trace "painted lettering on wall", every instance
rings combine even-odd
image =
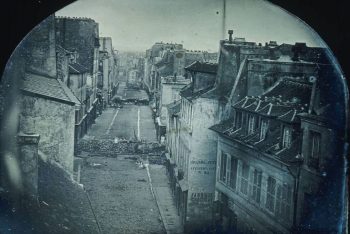
[[[215,173],[216,167],[216,161],[210,160],[191,160],[190,163],[190,169],[193,173],[204,174],[211,174]]]

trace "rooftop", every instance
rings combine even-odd
[[[72,105],[80,104],[80,101],[76,98],[72,92],[64,83],[57,79],[48,77],[42,75],[30,73],[26,73],[22,85],[21,90],[27,92],[35,94],[58,101],[67,103],[68,104],[74,104]]]
[[[176,115],[180,112],[181,104],[181,100],[177,100],[179,101],[176,101],[167,105],[167,109],[168,109],[169,116]]]
[[[191,84],[186,85],[180,92],[181,97],[183,97],[189,100],[193,100],[199,97],[214,88],[212,87],[214,86],[210,86],[204,89],[200,90],[196,92],[193,92],[193,83],[189,83]]]
[[[165,76],[167,77],[162,77],[162,83],[165,84],[178,84],[182,85],[180,84],[186,85],[190,83],[191,82],[190,79],[187,79],[183,76]]]
[[[200,72],[204,73],[208,73],[215,74],[217,73],[218,65],[217,63],[213,63],[203,62],[196,61],[184,68],[188,71]]]
[[[70,64],[69,65],[69,73],[76,74],[87,73],[88,71],[88,69],[84,66],[78,63],[72,63]]]

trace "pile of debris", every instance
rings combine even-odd
[[[82,151],[103,156],[112,157],[116,157],[121,154],[125,155],[130,154],[161,154],[165,150],[165,146],[158,143],[150,143],[135,141],[119,141],[102,139],[82,139],[77,145],[77,152],[79,155]]]

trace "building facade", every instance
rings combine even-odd
[[[99,40],[100,40],[100,44],[99,53],[101,54],[99,62],[99,70],[101,77],[99,80],[99,89],[101,89],[103,94],[103,98],[105,103],[110,103],[112,97],[112,92],[114,88],[118,84],[117,75],[118,71],[117,70],[117,58],[114,51],[112,44],[112,38],[108,37],[100,37]]]
[[[159,105],[160,111],[159,110],[160,115],[156,120],[156,129],[158,140],[163,144],[166,139],[166,134],[167,130],[166,127],[169,122],[170,116],[168,112],[168,105],[172,103],[176,102],[180,100],[180,90],[191,82],[191,79],[186,79],[182,76],[170,76],[166,77],[163,77],[160,88],[160,101]]]
[[[330,80],[333,75],[330,66],[324,59],[324,50],[320,48],[310,48],[300,42],[293,45],[266,45],[262,56],[248,56],[241,60],[236,75],[225,109],[223,122],[210,128],[218,134],[216,180],[216,194],[215,198],[217,205],[215,215],[216,222],[223,232],[256,233],[286,233],[308,231],[334,231],[334,227],[311,227],[310,223],[315,222],[311,217],[315,214],[315,201],[317,196],[322,196],[321,186],[327,179],[325,178],[327,165],[335,151],[334,137],[335,133],[333,121],[325,117],[331,112],[329,102],[326,97]]]
[[[99,30],[98,23],[91,19],[87,18],[55,17],[55,28],[56,44],[68,50],[77,54],[76,62],[89,70],[86,83],[87,87],[86,95],[89,97],[86,99],[87,113],[87,120],[88,126],[91,126],[94,122],[97,115],[97,109],[99,109],[101,104],[98,98],[97,85],[98,77],[99,55],[99,49],[100,45],[99,40]]]
[[[212,205],[214,197],[216,159],[215,155],[216,149],[216,137],[208,128],[213,124],[218,123],[219,119],[219,96],[210,94],[214,87],[217,68],[217,64],[203,63],[197,61],[186,67],[186,77],[191,82],[180,91],[180,100],[174,103],[168,104],[168,123],[169,129],[167,135],[169,138],[167,141],[169,152],[167,165],[178,211],[186,232],[205,231],[212,219]]]

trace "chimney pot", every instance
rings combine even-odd
[[[229,37],[229,41],[231,44],[233,40],[232,36],[233,32],[233,30],[228,30]]]

